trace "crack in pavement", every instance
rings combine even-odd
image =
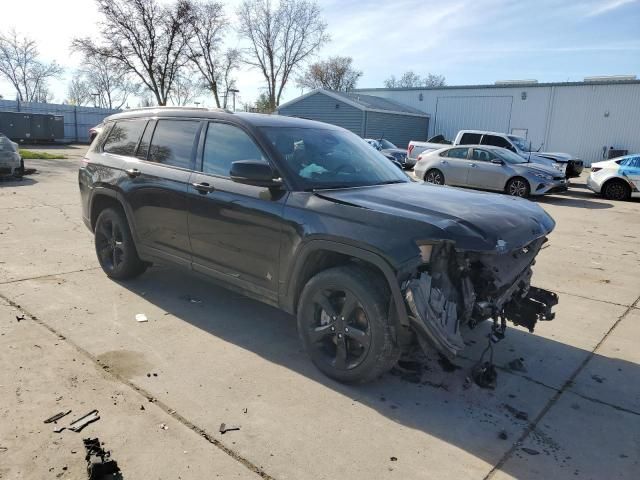
[[[87,358],[99,368],[119,382],[127,386],[145,398],[150,402],[159,407],[162,411],[202,437],[208,442],[228,455],[254,473],[266,480],[277,480],[267,473],[261,468],[246,458],[240,455],[210,434],[204,429],[196,425],[163,402],[157,399],[148,391],[109,369],[104,369],[105,365],[88,351],[33,314],[6,296],[0,293],[0,300],[4,300],[10,306],[17,309],[25,315],[25,320],[30,319],[53,334],[60,340],[66,342]]]
[[[53,277],[73,274],[78,273],[86,272],[101,269],[101,267],[88,267],[90,268],[81,269],[70,271],[55,273],[47,274],[31,277],[22,278],[3,281],[0,281],[0,285],[9,285],[15,283],[23,282],[32,280],[43,279]]]
[[[505,464],[510,459],[514,453],[537,427],[542,419],[557,402],[562,395],[567,391],[569,393],[567,389],[573,385],[576,378],[580,374],[595,355],[596,351],[601,347],[604,342],[622,321],[640,302],[640,295],[619,317],[568,379],[567,379],[563,385],[551,398],[532,422],[526,428],[519,438],[507,451],[493,468],[492,468],[482,480],[490,480]]]

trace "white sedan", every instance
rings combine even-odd
[[[612,200],[625,200],[632,197],[640,197],[640,154],[634,154],[591,164],[591,173],[587,181],[587,185],[593,192],[601,194],[606,198]]]

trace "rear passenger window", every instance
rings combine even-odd
[[[146,120],[129,120],[125,121],[117,121],[110,131],[107,139],[103,147],[104,152],[120,155],[133,156],[140,138],[147,122]]]
[[[468,148],[455,148],[449,150],[445,152],[445,156],[452,158],[465,159],[467,158]]]
[[[471,133],[464,133],[461,138],[459,144],[464,145],[469,145],[480,144],[481,134]]]
[[[206,173],[225,176],[229,176],[232,162],[242,160],[261,160],[267,162],[260,150],[254,142],[244,131],[237,127],[222,123],[209,123],[205,140],[202,172]]]
[[[484,135],[482,139],[482,145],[488,145],[495,146],[505,148],[513,150],[513,145],[505,139],[501,137],[492,135]]]
[[[472,159],[478,161],[483,161],[488,162],[496,158],[496,156],[492,153],[485,150],[474,149],[472,153]]]
[[[166,165],[188,169],[192,169],[192,160],[195,147],[195,140],[199,125],[199,121],[167,120],[158,120],[153,136],[149,150],[148,160]]]

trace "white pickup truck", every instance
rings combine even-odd
[[[579,177],[583,169],[583,161],[564,153],[540,152],[532,152],[528,141],[523,137],[495,132],[474,130],[460,130],[453,142],[446,141],[442,135],[434,136],[426,142],[410,141],[408,148],[408,157],[415,161],[421,153],[443,148],[448,145],[491,145],[509,149],[532,162],[553,167],[564,173],[567,178]]]

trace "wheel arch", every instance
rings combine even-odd
[[[303,288],[309,280],[318,273],[329,268],[350,263],[357,263],[381,275],[390,293],[397,321],[402,325],[408,326],[409,324],[403,298],[397,278],[391,266],[386,260],[376,253],[351,245],[328,240],[312,240],[303,245],[296,256],[296,261],[291,271],[283,307],[289,312],[293,314],[297,312],[299,298]]]
[[[109,188],[101,187],[96,187],[91,197],[90,212],[89,210],[90,217],[89,218],[92,231],[95,231],[95,225],[100,212],[107,208],[112,207],[121,209],[125,215],[125,217],[134,236],[136,239],[134,226],[131,221],[129,214],[117,191]]]
[[[607,186],[613,183],[617,182],[625,185],[628,190],[628,194],[632,193],[634,188],[630,185],[629,181],[622,177],[616,176],[611,176],[611,177],[604,181],[601,186],[600,190],[601,194],[603,194]]]
[[[529,188],[530,193],[532,190],[530,181],[525,177],[519,174],[515,174],[510,177],[506,180],[504,185],[503,190],[506,194],[509,183],[513,180],[518,179],[525,181]]]

